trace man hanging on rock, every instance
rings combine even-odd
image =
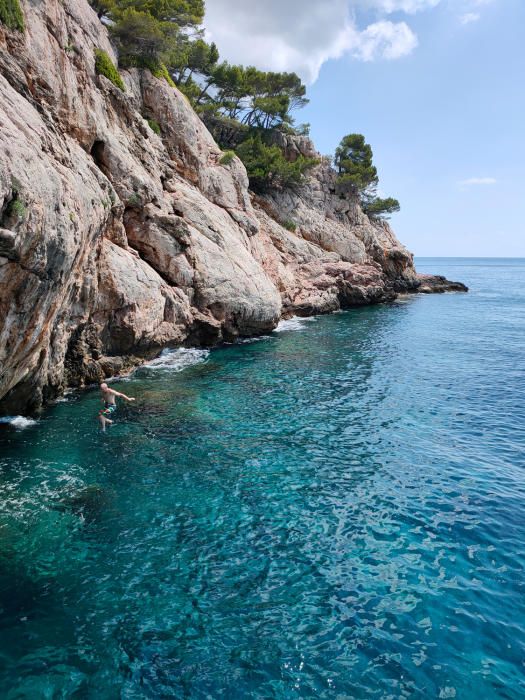
[[[99,411],[99,420],[102,429],[105,433],[107,423],[112,425],[113,421],[109,418],[113,414],[117,407],[116,402],[116,398],[119,397],[124,399],[129,402],[135,401],[135,398],[131,398],[124,394],[111,389],[106,383],[102,383],[100,387],[102,394],[102,399],[104,403],[104,408]]]

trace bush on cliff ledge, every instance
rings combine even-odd
[[[0,22],[10,29],[17,30],[23,32],[25,27],[24,16],[19,1],[20,0],[0,0]]]
[[[284,188],[300,185],[307,170],[317,164],[317,160],[300,156],[293,162],[286,159],[285,154],[279,146],[265,143],[260,132],[253,133],[237,147],[236,152],[245,165],[250,181],[250,187],[256,192],[261,193],[276,188]]]
[[[97,74],[105,76],[109,80],[117,87],[124,91],[125,91],[125,85],[120,74],[107,53],[103,50],[99,49],[95,49],[95,67]]]

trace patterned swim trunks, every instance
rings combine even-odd
[[[101,415],[110,416],[116,409],[117,408],[115,404],[113,404],[105,403],[105,407],[101,409],[100,408],[99,415]]]

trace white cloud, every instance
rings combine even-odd
[[[462,25],[466,25],[480,21],[482,14],[478,11],[495,2],[495,0],[463,0],[463,7],[459,9],[463,9],[464,13],[459,16],[459,20]]]
[[[474,177],[461,181],[458,184],[461,186],[475,186],[492,185],[497,183],[496,179],[492,177]]]
[[[206,22],[208,38],[216,42],[223,58],[233,63],[252,64],[261,69],[296,72],[307,82],[314,82],[325,62],[347,55],[361,61],[394,60],[409,54],[418,46],[418,38],[407,22],[388,19],[394,13],[403,13],[407,16],[445,4],[445,0],[263,0],[206,0]],[[496,0],[453,0],[455,10],[460,12],[459,19],[463,25],[480,19],[479,10]],[[358,19],[363,16],[363,10],[373,11],[377,20],[367,26],[359,26]]]
[[[251,0],[208,0],[206,22],[209,39],[216,42],[223,58],[235,63],[252,64],[262,69],[295,71],[308,82],[315,82],[323,64],[330,59],[337,59],[347,54],[364,61],[380,59],[392,60],[409,54],[417,45],[417,37],[405,22],[393,22],[382,19],[360,30],[350,13],[350,3],[346,0],[266,0],[262,2]],[[438,0],[373,0],[377,8],[388,12],[391,6],[405,6],[411,11],[417,5],[433,6]]]
[[[426,10],[437,6],[442,0],[363,0],[363,4],[370,9],[377,9],[388,14],[396,12],[404,12],[409,14],[413,14],[419,11]]]
[[[471,12],[463,14],[460,18],[460,23],[464,25],[476,22],[480,19],[481,15],[478,13]]]
[[[409,54],[417,47],[418,43],[417,37],[405,22],[395,23],[383,20],[370,25],[363,31],[357,33],[355,44],[351,50],[354,56],[364,61],[371,61],[380,56],[386,59],[396,59]]]

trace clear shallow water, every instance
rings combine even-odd
[[[99,403],[95,391],[74,395],[49,410],[37,424],[0,425],[0,696],[8,698],[459,698],[463,699],[518,698],[524,697],[525,605],[525,374],[525,261],[436,260],[419,260],[419,270],[442,273],[470,284],[471,294],[413,297],[398,303],[285,325],[269,338],[203,353],[169,355],[122,384],[124,392],[139,397],[136,404],[120,407],[115,424],[104,437],[98,433],[95,418]]]

